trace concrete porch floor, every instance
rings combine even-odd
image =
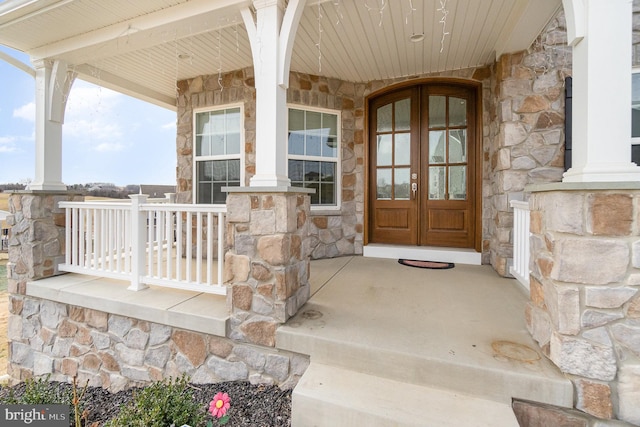
[[[409,421],[395,424],[399,410],[366,420],[368,425],[384,425],[392,419],[395,425],[463,425],[461,419],[451,419],[448,424],[436,418],[429,421],[423,416],[427,398],[437,402],[448,413],[470,411],[464,425],[517,425],[510,410],[512,397],[567,407],[574,405],[572,384],[542,355],[526,329],[523,311],[529,296],[516,280],[499,277],[490,266],[456,265],[454,269],[442,270],[421,269],[403,266],[392,260],[358,257],[312,261],[311,274],[312,296],[298,314],[277,331],[277,347],[311,356],[311,367],[294,392],[294,421],[299,425],[349,425],[337,419],[308,423],[329,412],[340,413],[339,405],[350,406],[360,421],[372,414],[365,401],[379,398],[366,389],[398,387],[403,414]],[[322,394],[323,385],[335,388],[327,393],[349,403],[335,402],[334,407],[324,407],[315,402],[306,406],[305,401],[332,399]],[[505,411],[505,418],[482,422],[478,407],[494,412]],[[448,408],[441,397],[451,392],[459,400]],[[408,402],[415,399],[415,417],[410,420]],[[490,409],[489,402],[497,402],[501,409]],[[472,397],[464,403],[460,401],[460,394]],[[361,383],[362,391],[354,391],[354,383]],[[351,378],[351,384],[344,384],[340,378]],[[359,393],[362,398],[360,402],[350,396]],[[333,368],[338,378],[329,379]],[[343,393],[337,391],[343,385]]]

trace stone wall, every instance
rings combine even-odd
[[[19,295],[11,295],[9,302],[10,312],[8,330],[10,345],[10,358],[8,372],[16,381],[50,374],[52,380],[70,382],[76,374],[81,384],[89,379],[89,385],[103,387],[113,392],[134,386],[141,386],[151,381],[188,374],[193,383],[213,383],[223,381],[247,380],[253,383],[275,384],[285,389],[294,387],[309,363],[308,357],[236,342],[226,338],[191,331],[66,304]]]
[[[232,248],[225,256],[225,269],[231,280],[228,290],[231,328],[229,337],[237,341],[271,347],[275,346],[276,328],[294,315],[310,297],[309,271],[309,221],[308,217],[310,198],[306,193],[277,193],[231,192],[227,199],[228,236]]]
[[[24,294],[27,281],[54,276],[58,274],[57,266],[64,261],[65,239],[65,210],[58,208],[58,201],[83,201],[85,197],[65,192],[52,193],[42,192],[26,192],[12,193],[9,199],[9,209],[11,214],[7,219],[7,223],[10,228],[9,236],[8,291],[12,293]]]
[[[571,50],[566,44],[566,32],[564,15],[561,11],[550,23],[527,51],[501,56],[496,64],[491,94],[495,99],[493,104],[496,108],[484,122],[489,128],[490,155],[489,182],[485,181],[485,202],[483,220],[490,239],[490,262],[499,274],[507,276],[513,249],[513,213],[508,201],[522,199],[526,184],[561,181],[564,168],[564,78],[571,74]]]
[[[531,196],[531,271],[530,284],[531,300],[527,307],[526,316],[528,329],[543,351],[573,382],[577,399],[576,408],[586,413],[602,419],[616,418],[640,425],[640,280],[640,190],[598,190],[582,189],[578,186],[574,190],[534,192]]]

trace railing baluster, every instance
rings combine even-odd
[[[206,270],[207,274],[206,283],[211,286],[212,282],[212,277],[213,255],[213,216],[212,212],[207,212],[207,230],[206,234],[207,244],[207,255]]]
[[[202,234],[203,228],[202,219],[202,212],[197,212],[196,241],[196,282],[201,283],[202,279],[202,249],[203,243]]]
[[[511,201],[510,204],[514,210],[513,241],[513,265],[509,272],[523,285],[528,289],[529,287],[529,277],[530,271],[529,267],[530,251],[530,244],[529,240],[530,232],[530,215],[528,203],[520,201]]]
[[[183,213],[182,211],[178,211],[176,216],[177,220],[176,224],[177,228],[176,236],[177,240],[176,245],[176,279],[178,282],[182,281],[182,256],[183,252],[182,247],[184,239],[182,235],[183,231],[183,222],[182,224]]]
[[[174,223],[173,219],[174,217],[172,212],[166,212],[166,239],[167,243],[166,260],[166,275],[167,279],[172,280],[173,278],[172,273],[172,269],[173,265],[172,256],[174,228]]]
[[[72,234],[73,233],[71,225],[72,217],[72,213],[75,208],[65,208],[65,225],[66,229],[65,250],[65,264],[73,264],[72,259],[72,252],[71,248]]]
[[[186,218],[187,218],[186,229],[186,260],[185,264],[186,274],[186,281],[191,283],[192,257],[192,215],[194,215],[190,212],[188,212]]]
[[[222,211],[217,214],[218,220],[218,253],[217,276],[217,286],[223,286],[223,278],[224,258],[225,236],[225,215]]]

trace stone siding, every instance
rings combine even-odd
[[[64,261],[65,239],[65,210],[58,208],[58,201],[83,201],[85,197],[65,192],[61,193],[31,192],[12,193],[9,199],[9,208],[11,215],[7,217],[7,223],[10,228],[9,235],[9,262],[7,266],[8,284],[8,291],[12,293],[25,294],[27,281],[49,277],[59,274],[57,266]]]
[[[191,331],[94,310],[32,297],[12,295],[9,300],[10,312],[8,330],[10,345],[10,358],[8,372],[15,381],[50,374],[52,380],[70,382],[75,375],[82,384],[89,379],[89,385],[103,387],[112,392],[187,373],[193,383],[212,383],[226,381],[247,380],[253,383],[277,384],[284,389],[293,388],[308,366],[310,360],[305,356],[236,342],[226,338]]]
[[[484,206],[483,222],[485,231],[489,237],[490,263],[500,275],[508,275],[508,268],[513,257],[513,213],[509,205],[509,200],[520,200],[524,197],[523,192],[527,184],[561,181],[564,170],[564,79],[571,74],[571,48],[566,45],[566,29],[564,15],[561,11],[550,23],[527,51],[501,56],[496,64],[492,88],[488,96],[493,96],[495,109],[484,117],[485,127],[489,126],[487,142],[491,144],[489,151],[489,170],[485,171]]]
[[[562,191],[534,192],[531,196],[531,266],[530,287],[531,299],[525,312],[528,329],[543,351],[573,382],[577,399],[575,408],[601,419],[618,419],[640,425],[640,311],[640,191],[590,190]]]

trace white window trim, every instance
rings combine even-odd
[[[244,110],[244,103],[236,103],[198,108],[193,108],[192,131],[192,184],[192,196],[193,204],[197,203],[197,161],[236,159],[238,155],[228,155],[196,156],[196,130],[197,122],[196,117],[198,113],[202,113],[236,108],[240,107],[240,154],[240,187],[245,187],[245,160],[246,156],[245,147],[245,135]],[[212,206],[224,206],[227,204],[212,204]]]
[[[288,152],[288,139],[287,142],[287,163],[287,176],[289,176],[288,167],[288,159],[298,160],[321,161],[326,161],[329,159],[336,162],[336,205],[332,206],[324,205],[311,205],[309,209],[313,212],[325,212],[332,213],[341,210],[342,200],[341,201],[342,191],[341,183],[342,179],[342,137],[341,133],[342,127],[341,110],[330,109],[314,107],[298,104],[287,104],[287,136],[289,131],[289,125],[288,121],[289,115],[289,109],[293,109],[337,115],[337,139],[338,143],[337,158],[331,158],[319,156],[291,155]]]

